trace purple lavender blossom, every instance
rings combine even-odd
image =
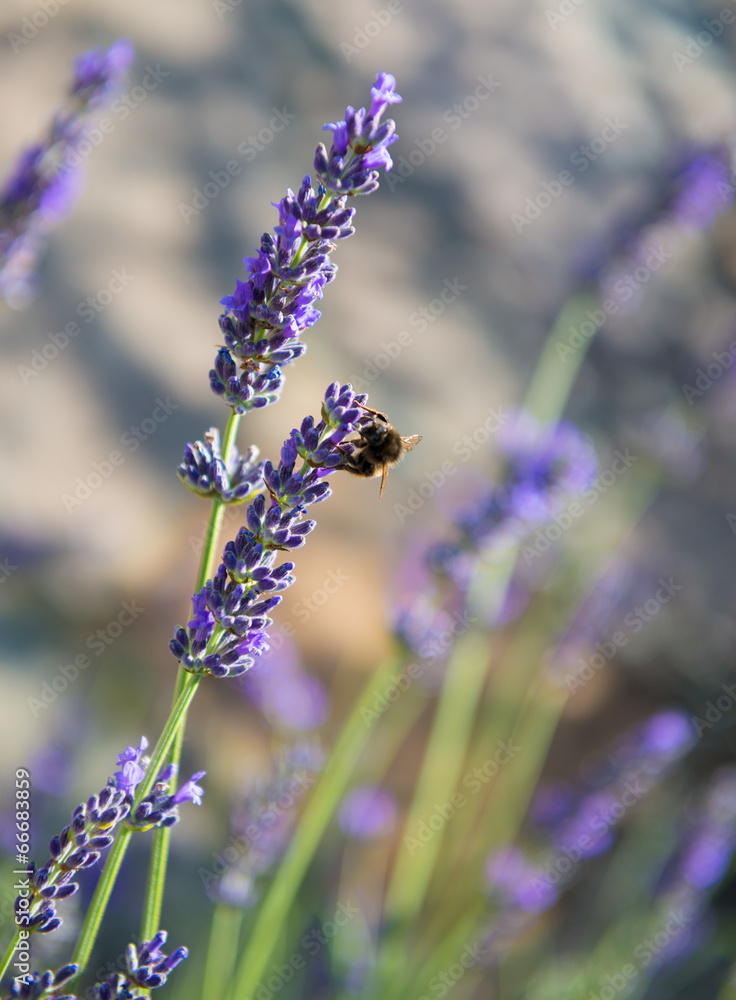
[[[172,797],[172,804],[178,805],[188,801],[198,805],[202,804],[203,789],[195,783],[207,774],[204,770],[194,773],[190,779],[181,786],[179,788]]]
[[[324,126],[334,134],[329,153],[321,142],[315,151],[316,191],[308,174],[296,194],[290,189],[278,204],[279,222],[272,234],[264,233],[256,256],[244,258],[247,281],[237,281],[234,292],[220,300],[227,310],[219,319],[226,346],[220,350],[210,376],[211,389],[240,414],[270,404],[278,398],[283,382],[281,369],[302,355],[307,348],[300,338],[321,316],[314,303],[322,297],[324,286],[335,278],[336,266],[329,261],[336,241],[352,235],[354,209],[347,207],[347,196],[372,193],[378,186],[378,168],[392,166],[387,149],[397,139],[394,121],[380,122],[385,108],[402,99],[395,92],[395,80],[390,74],[380,73],[372,90],[371,110],[347,108],[345,120]]]
[[[117,762],[121,769],[115,775],[116,788],[132,796],[145,775],[145,769],[141,765],[141,761],[149,744],[146,737],[142,736],[138,748],[130,746],[118,756]]]
[[[530,816],[547,828],[550,841],[559,852],[576,861],[597,856],[608,850],[614,842],[616,830],[624,816],[687,754],[694,744],[694,731],[689,717],[683,711],[672,709],[656,713],[631,733],[623,736],[608,756],[606,771],[600,778],[598,787],[575,794],[567,786],[544,786],[538,791],[530,810]],[[595,769],[588,780],[596,781]]]
[[[57,991],[77,975],[80,966],[74,964],[68,964],[55,973],[50,970],[42,973],[34,972],[21,979],[15,978],[10,983],[8,998],[19,998],[19,1000],[37,1000],[53,994],[54,1000],[76,1000],[73,994],[60,995]]]
[[[522,412],[499,430],[498,445],[507,462],[506,474],[501,484],[478,501],[473,509],[460,516],[456,522],[461,533],[461,544],[434,552],[434,566],[450,565],[461,549],[474,551],[491,543],[502,535],[525,534],[532,527],[549,519],[573,496],[578,495],[591,485],[597,471],[597,459],[590,441],[569,422],[541,425],[529,414]]]
[[[258,708],[278,725],[292,731],[307,731],[315,729],[323,724],[329,713],[329,699],[326,689],[319,679],[304,672],[293,644],[285,639],[278,649],[272,647],[259,658],[252,669],[242,676],[240,683],[246,695]]]
[[[471,622],[467,612],[467,593],[477,567],[479,555],[491,547],[525,535],[533,527],[546,521],[574,496],[589,486],[597,471],[597,460],[590,441],[568,422],[542,426],[529,414],[521,413],[499,431],[498,444],[507,461],[506,474],[499,485],[486,490],[473,505],[455,517],[455,538],[429,546],[424,556],[426,569],[418,572],[415,555],[411,557],[414,583],[402,588],[394,603],[394,630],[400,639],[421,656],[436,662],[451,649],[451,636],[466,629]],[[492,612],[494,625],[499,623],[499,613],[508,614],[510,609],[508,603]],[[514,595],[517,606],[524,602],[524,593]]]
[[[263,478],[270,500],[259,494],[246,509],[246,526],[225,546],[222,562],[216,574],[193,599],[193,615],[188,628],[178,627],[169,646],[175,658],[190,672],[218,677],[235,676],[245,673],[268,647],[267,629],[273,623],[268,615],[281,601],[280,593],[294,582],[292,561],[274,566],[278,553],[301,547],[317,522],[303,518],[308,506],[325,500],[332,492],[325,480],[345,458],[341,448],[349,447],[348,437],[370,419],[358,403],[366,401],[365,395],[356,395],[349,385],[330,384],[325,394],[319,424],[308,416],[284,443],[278,467],[266,460],[263,467]]]
[[[178,947],[168,958],[161,949],[167,938],[167,931],[160,930],[149,942],[143,942],[137,947],[133,944],[128,945],[126,952],[126,974],[116,972],[94,987],[94,1000],[126,1000],[130,998],[140,996],[140,990],[148,990],[164,986],[171,972],[188,956],[187,947]]]
[[[243,456],[234,447],[226,462],[222,455],[219,430],[212,428],[205,435],[205,441],[187,445],[183,460],[177,471],[179,478],[192,492],[207,498],[218,498],[222,503],[237,504],[250,500],[259,490],[262,481],[263,463],[258,461],[258,449],[252,445]]]
[[[201,804],[202,790],[196,783],[206,772],[197,772],[175,792],[171,794],[170,783],[176,775],[175,765],[168,765],[161,773],[153,788],[134,809],[134,794],[144,777],[148,760],[144,755],[149,742],[143,736],[137,748],[130,746],[118,756],[117,762],[120,768],[99,793],[92,796],[74,810],[70,824],[51,840],[49,846],[51,857],[40,870],[32,861],[28,867],[30,893],[29,897],[18,896],[15,903],[15,923],[24,930],[48,934],[63,923],[56,913],[56,903],[75,894],[80,886],[71,879],[80,872],[97,864],[103,851],[112,844],[116,828],[125,821],[134,832],[175,825],[179,821],[178,806],[187,801]]]
[[[80,168],[81,157],[77,150],[84,136],[83,126],[92,112],[110,100],[120,87],[134,58],[134,51],[128,40],[120,39],[107,50],[95,49],[77,58],[68,104],[56,113],[46,138],[30,146],[20,154],[10,174],[0,189],[0,293],[10,305],[21,306],[32,296],[34,274],[50,228],[69,212],[80,189],[83,178]]]
[[[29,932],[50,933],[60,926],[62,921],[56,914],[56,903],[73,895],[78,891],[78,883],[71,881],[77,873],[96,864],[103,850],[112,844],[114,828],[129,815],[132,800],[126,792],[108,783],[99,794],[92,796],[73,811],[71,823],[49,842],[51,858],[39,870],[32,861],[28,867],[30,893],[29,897],[18,896],[15,905],[16,925]]]
[[[366,841],[383,835],[391,831],[395,825],[398,811],[395,796],[385,787],[378,785],[365,785],[354,788],[343,800],[338,809],[338,821],[342,830],[347,836],[360,841]]]
[[[583,281],[598,284],[602,299],[612,294],[616,301],[615,282],[645,262],[657,229],[672,223],[699,231],[708,228],[719,215],[729,210],[733,202],[731,152],[725,144],[706,147],[695,146],[675,152],[665,175],[659,180],[658,193],[644,209],[619,222],[614,232],[600,245],[581,247],[579,272]]]
[[[554,886],[545,879],[543,869],[531,862],[524,852],[518,847],[509,847],[489,857],[485,869],[487,883],[503,908],[517,908],[529,913],[542,912],[552,907],[557,902],[558,894]]]
[[[182,784],[175,792],[171,793],[171,785],[178,771],[175,765],[169,764],[159,775],[152,789],[132,811],[127,820],[128,827],[137,832],[143,832],[158,827],[171,827],[180,821],[178,806],[188,801],[201,805],[203,790],[196,782],[205,775],[204,771],[195,772],[190,779]]]

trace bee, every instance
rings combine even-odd
[[[371,422],[361,427],[358,432],[360,436],[354,441],[347,441],[352,447],[350,454],[342,448],[338,448],[345,456],[345,461],[336,467],[358,476],[370,478],[382,475],[379,497],[380,502],[387,480],[389,469],[393,467],[422,440],[421,435],[401,436],[389,421],[386,415],[361,403],[357,404],[373,416]]]

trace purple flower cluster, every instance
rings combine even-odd
[[[694,731],[689,717],[679,710],[664,710],[653,716],[633,732],[622,738],[603,764],[599,761],[587,778],[594,787],[590,791],[573,794],[563,787],[556,802],[552,789],[542,790],[542,808],[532,805],[532,816],[547,826],[552,844],[560,853],[579,860],[600,855],[609,849],[614,842],[616,828],[625,814],[690,751],[694,743]]]
[[[380,72],[372,91],[371,110],[347,108],[345,120],[324,126],[333,132],[333,142],[329,154],[322,143],[317,148],[314,162],[318,184],[315,190],[308,174],[296,194],[290,189],[278,204],[279,222],[272,233],[263,234],[258,254],[244,259],[248,280],[237,281],[234,293],[220,300],[227,310],[219,319],[226,346],[220,350],[210,377],[211,389],[238,413],[268,405],[278,398],[283,382],[281,368],[302,355],[307,348],[300,336],[321,317],[314,305],[336,273],[336,267],[329,259],[336,240],[351,236],[354,209],[347,207],[347,196],[372,193],[378,186],[378,168],[391,169],[388,147],[397,139],[394,121],[380,121],[387,106],[402,100],[395,92],[395,78]]]
[[[263,463],[258,461],[259,450],[252,445],[243,456],[234,447],[226,462],[222,455],[219,430],[211,428],[205,436],[205,441],[187,445],[183,460],[177,471],[178,476],[191,491],[208,498],[217,497],[222,503],[239,504],[251,499],[262,487]]]
[[[40,1000],[48,996],[53,996],[55,1000],[75,1000],[74,994],[67,994],[61,995],[58,991],[78,973],[79,967],[75,964],[71,964],[64,967],[55,973],[48,969],[45,973],[34,972],[21,979],[15,978],[11,982],[7,1000]]]
[[[137,991],[148,990],[164,986],[172,970],[189,956],[185,946],[178,947],[170,956],[165,956],[161,949],[167,938],[167,931],[160,930],[149,942],[143,942],[138,948],[133,944],[129,944],[126,950],[126,974],[116,973],[94,987],[94,1000],[126,1000],[145,995]]]
[[[556,903],[558,896],[557,888],[545,879],[546,872],[543,867],[531,861],[524,851],[517,847],[509,847],[487,858],[485,872],[487,883],[499,905],[507,910],[519,909],[527,913],[537,913],[547,910]]]
[[[590,441],[571,423],[563,421],[548,425],[540,425],[529,413],[521,412],[498,432],[498,448],[506,460],[506,472],[502,483],[482,500],[475,509],[459,519],[458,523],[466,545],[479,548],[493,540],[500,531],[524,531],[551,518],[573,496],[581,494],[594,480],[597,470],[597,459]]]
[[[161,949],[167,938],[167,932],[161,930],[148,942],[143,942],[138,948],[133,944],[128,945],[126,952],[126,974],[116,973],[92,987],[93,1000],[141,1000],[146,994],[140,991],[154,989],[165,985],[169,975],[188,955],[187,947],[179,947],[169,956],[164,955]],[[79,966],[71,963],[55,973],[50,970],[43,973],[34,972],[22,979],[12,980],[7,1000],[41,1000],[45,997],[52,997],[56,1000],[77,1000],[76,995],[71,993],[62,995],[60,989],[78,974]]]
[[[313,784],[324,763],[324,753],[317,743],[298,741],[288,746],[274,763],[272,774],[257,787],[233,813],[228,844],[219,855],[217,871],[199,870],[210,898],[238,907],[249,908],[259,899],[257,881],[283,854],[292,836],[299,803]]]
[[[74,67],[75,73],[67,105],[56,113],[46,138],[22,151],[11,173],[0,190],[0,294],[13,305],[20,305],[31,296],[33,275],[50,227],[69,211],[81,183],[79,145],[83,137],[83,127],[91,112],[107,102],[120,87],[134,58],[134,50],[127,40],[119,39],[108,50],[96,49],[78,57]]]
[[[579,273],[584,282],[599,285],[601,299],[610,296],[617,300],[617,281],[628,276],[638,265],[646,265],[646,258],[655,243],[655,231],[671,224],[697,230],[707,229],[719,215],[729,210],[733,202],[731,151],[724,144],[705,147],[694,146],[674,152],[670,166],[658,183],[658,194],[646,208],[622,220],[606,240],[581,248]],[[624,302],[632,297],[630,290]]]
[[[545,426],[539,424],[528,414],[522,412],[501,428],[498,434],[498,446],[507,463],[502,482],[485,491],[471,507],[456,516],[454,526],[455,539],[429,545],[422,555],[423,568],[418,566],[416,556],[412,557],[414,584],[402,588],[394,603],[394,631],[398,637],[421,656],[435,662],[452,647],[452,636],[467,628],[467,590],[481,554],[495,544],[523,537],[534,527],[544,523],[592,483],[598,468],[595,453],[590,441],[571,424],[562,422]]]
[[[292,561],[274,565],[279,551],[290,551],[302,546],[317,522],[303,518],[308,506],[326,499],[332,491],[324,479],[346,458],[342,447],[350,447],[347,437],[371,419],[358,404],[365,401],[365,395],[356,395],[350,386],[333,383],[326,390],[319,423],[306,416],[299,430],[295,429],[284,444],[278,466],[266,460],[262,472],[269,499],[259,494],[246,510],[246,526],[225,547],[219,570],[192,599],[193,615],[188,628],[178,627],[169,647],[175,657],[189,672],[219,677],[238,676],[250,668],[256,657],[268,648],[266,629],[272,624],[269,614],[281,601],[280,593],[294,582]]]
[[[308,731],[320,727],[329,714],[329,697],[323,683],[316,677],[304,671],[295,648],[287,639],[273,644],[270,649],[261,656],[252,669],[241,677],[240,684],[247,698],[279,728],[294,731]]]
[[[603,854],[614,842],[616,828],[624,816],[687,754],[694,744],[694,732],[689,717],[679,710],[663,710],[621,739],[609,755],[605,764],[597,763],[587,778],[595,787],[588,791],[576,791],[566,784],[541,786],[530,808],[531,819],[543,835],[543,844],[529,851],[517,845],[489,855],[485,871],[487,883],[498,909],[489,941],[494,947],[500,947],[521,932],[534,915],[548,910],[556,903],[562,888],[573,880],[583,861]]]
[[[388,788],[380,785],[361,785],[352,789],[341,802],[337,814],[340,827],[347,836],[359,841],[367,841],[390,832],[397,822],[398,808],[396,798]]]
[[[33,861],[28,866],[28,890],[22,890],[15,901],[15,919],[18,926],[30,932],[50,933],[63,923],[56,913],[56,903],[73,895],[78,891],[79,884],[70,880],[78,873],[96,864],[103,850],[113,844],[113,829],[129,815],[131,800],[127,793],[109,782],[98,795],[93,795],[73,811],[71,823],[49,842],[51,858],[39,870]]]
[[[21,892],[15,900],[15,919],[18,926],[29,932],[48,933],[57,929],[62,922],[56,911],[56,903],[70,897],[78,891],[80,885],[72,880],[78,873],[97,864],[103,851],[112,844],[116,827],[125,820],[134,831],[145,831],[157,826],[171,826],[179,821],[177,806],[188,800],[201,804],[202,790],[196,783],[206,772],[197,772],[174,793],[170,793],[170,783],[176,772],[172,765],[165,769],[151,791],[133,811],[134,794],[145,774],[147,740],[143,736],[138,748],[129,747],[118,756],[119,769],[98,794],[92,796],[74,810],[70,824],[49,842],[50,858],[40,870],[32,861],[28,867],[28,889]]]

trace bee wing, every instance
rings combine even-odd
[[[401,438],[404,448],[407,453],[411,451],[422,439],[422,435],[412,435]]]
[[[380,502],[387,480],[389,471],[389,467],[388,463],[384,463],[382,469],[382,473],[381,484],[379,494],[379,502]]]

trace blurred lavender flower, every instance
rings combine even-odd
[[[627,279],[636,266],[647,267],[646,257],[652,252],[658,229],[673,224],[698,231],[708,228],[720,214],[730,209],[733,199],[731,151],[726,145],[715,145],[708,147],[692,147],[674,151],[671,163],[658,185],[658,193],[644,209],[621,220],[607,239],[581,247],[579,274],[585,283],[598,285],[601,299],[611,298],[620,306],[632,299],[633,288]],[[628,285],[628,290],[623,298],[620,290]],[[652,271],[661,265],[661,261],[655,261]]]
[[[395,825],[398,811],[395,796],[386,788],[380,785],[365,785],[354,788],[343,800],[338,809],[338,821],[342,830],[347,836],[357,840],[365,841],[381,836],[391,831]]]
[[[96,49],[77,57],[74,66],[75,73],[67,105],[56,113],[46,138],[22,152],[0,191],[0,294],[10,305],[21,306],[32,297],[34,275],[50,230],[71,208],[82,182],[80,144],[84,137],[84,125],[91,113],[109,101],[119,89],[134,58],[134,50],[127,40],[119,39],[108,50]]]
[[[461,551],[477,551],[491,544],[501,536],[517,537],[554,516],[571,497],[581,494],[594,481],[598,466],[595,452],[589,440],[570,423],[562,422],[542,426],[529,414],[520,411],[515,420],[506,423],[498,432],[498,444],[507,466],[503,481],[457,520],[461,538],[457,545],[435,551],[434,565],[438,568],[449,566]]]
[[[621,738],[607,757],[605,769],[598,763],[588,776],[590,782],[600,782],[598,786],[573,798],[566,813],[559,817],[550,830],[551,841],[561,852],[578,860],[599,855],[609,849],[614,841],[616,828],[625,814],[645,796],[657,782],[661,781],[692,748],[695,742],[695,734],[690,717],[681,711],[672,709],[658,712],[635,730]]]
[[[247,527],[241,529],[236,539],[225,546],[223,560],[216,574],[192,600],[193,614],[188,630],[179,626],[169,646],[175,658],[190,672],[218,677],[237,676],[247,671],[268,647],[267,628],[273,623],[267,614],[281,602],[280,593],[294,582],[292,561],[273,567],[278,553],[301,547],[317,522],[301,519],[308,506],[326,499],[332,492],[325,480],[344,459],[344,448],[349,446],[348,437],[371,419],[358,404],[365,401],[365,395],[355,395],[349,385],[330,384],[322,405],[322,420],[316,425],[312,417],[305,417],[300,429],[294,430],[284,444],[278,467],[266,460],[262,474],[270,500],[259,494],[246,510]]]
[[[309,731],[322,725],[329,713],[329,697],[325,687],[319,679],[303,671],[295,646],[285,639],[277,649],[272,647],[259,658],[252,669],[242,676],[240,683],[247,697],[267,716],[279,726],[291,731]]]
[[[671,891],[677,882],[682,882],[696,893],[713,888],[724,877],[736,848],[736,768],[722,768],[712,779],[697,808],[692,811],[691,827],[680,850],[676,865],[666,881]]]
[[[511,908],[517,907],[526,912],[535,913],[548,909],[557,901],[558,893],[556,888],[543,880],[544,870],[530,861],[524,852],[518,847],[509,847],[491,856],[487,861],[485,871],[487,883],[502,907]]]
[[[425,653],[435,662],[452,648],[452,637],[468,628],[467,593],[481,557],[493,546],[521,538],[534,527],[547,521],[575,496],[591,485],[598,468],[594,450],[588,439],[571,424],[564,422],[542,427],[530,414],[522,412],[500,429],[497,438],[499,447],[506,460],[506,470],[501,483],[486,490],[473,505],[454,518],[455,539],[430,545],[424,555],[426,569],[418,570],[416,552],[410,556],[415,587],[402,587],[394,602],[394,633],[421,656]],[[516,606],[523,606],[525,598],[518,590],[513,594]],[[507,603],[498,610],[502,618],[513,611]]]
[[[371,92],[372,100],[370,110],[346,108],[345,120],[323,126],[334,134],[329,153],[321,142],[317,147],[314,162],[318,189],[313,189],[309,175],[305,176],[296,196],[290,188],[278,204],[279,222],[273,234],[263,233],[259,253],[244,259],[248,280],[236,282],[235,291],[221,300],[227,311],[219,319],[225,342],[210,373],[211,389],[238,413],[268,405],[278,398],[283,382],[281,369],[302,355],[307,348],[300,338],[321,317],[314,304],[322,297],[324,286],[335,278],[336,266],[329,261],[336,241],[352,235],[354,209],[347,207],[347,197],[374,192],[378,187],[378,168],[390,169],[392,164],[387,148],[397,139],[393,120],[381,121],[385,108],[401,99],[395,91],[395,78],[389,74],[379,73]],[[243,372],[238,374],[234,356]]]
[[[259,898],[257,881],[283,854],[292,836],[299,802],[313,784],[324,762],[324,754],[318,743],[301,741],[288,746],[274,762],[272,775],[260,782],[240,807],[232,811],[231,833],[226,846],[215,858],[213,870],[200,869],[199,874],[211,898],[237,907],[250,908]]]

